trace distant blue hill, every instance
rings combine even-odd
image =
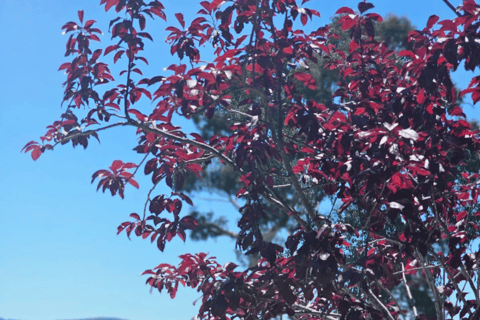
[[[61,319],[64,320],[127,320],[125,319],[113,317],[94,317],[92,318],[88,318],[72,319]],[[0,320],[2,320],[1,318]]]
[[[94,317],[92,318],[86,318],[68,319],[63,319],[66,320],[127,320],[125,319],[113,317]],[[0,320],[17,320],[19,319],[14,319],[8,318],[8,319],[0,317]]]

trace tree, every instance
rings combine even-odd
[[[142,72],[138,66],[148,61],[141,55],[150,33],[145,32],[147,16],[166,18],[159,1],[123,0],[101,0],[107,11],[112,8],[123,16],[110,21],[111,33],[117,43],[92,51],[89,42],[99,40],[93,19],[83,23],[83,11],[79,11],[79,23],[69,22],[62,28],[69,34],[66,55],[73,58],[59,68],[66,71],[65,94],[66,112],[48,128],[40,143],[31,141],[24,148],[35,160],[61,143],[87,147],[90,137],[114,127],[135,127],[140,143],[133,149],[144,157],[139,164],[115,160],[108,170],[94,172],[92,182],[98,179],[98,188],[123,198],[126,184],[139,187],[134,178],[141,168],[153,180],[143,212],[130,214],[132,220],[122,223],[117,230],[154,240],[161,251],[175,235],[186,241],[186,231],[194,229],[199,222],[182,212],[183,203],[193,202],[182,190],[189,172],[200,175],[212,166],[227,167],[239,176],[240,185],[233,184],[240,212],[236,246],[246,255],[259,255],[256,264],[244,269],[230,262],[223,266],[204,253],[182,255],[178,267],[165,263],[145,272],[147,284],[174,297],[180,283],[202,292],[200,319],[268,319],[283,315],[298,319],[375,319],[426,318],[428,310],[417,310],[408,279],[413,274],[423,279],[422,286],[434,302],[435,319],[476,319],[480,318],[479,275],[480,251],[472,246],[478,235],[479,215],[477,203],[480,186],[478,173],[469,172],[469,160],[480,151],[479,131],[473,131],[461,108],[449,73],[460,66],[470,71],[480,67],[480,5],[468,0],[455,10],[458,18],[441,21],[433,14],[424,29],[409,32],[409,49],[400,50],[375,38],[375,25],[383,20],[368,2],[360,2],[357,12],[344,6],[337,11],[340,30],[349,32],[348,55],[328,39],[343,39],[326,25],[308,34],[295,26],[304,25],[319,12],[299,6],[292,0],[246,0],[201,2],[202,9],[187,28],[182,13],[174,15],[182,28],[168,27],[170,51],[182,61],[169,67],[170,74],[138,79]],[[318,85],[304,67],[320,57],[325,61],[325,67],[338,72],[340,79],[330,101],[322,103],[306,98],[298,83],[313,91]],[[209,119],[227,113],[238,122],[207,139],[196,132],[188,134],[174,124],[174,113],[187,119]],[[126,82],[116,84],[107,64],[98,59],[115,51],[114,62],[125,61]],[[265,236],[265,223],[289,223],[287,239],[282,245]],[[316,206],[322,193],[342,204],[323,215]],[[460,95],[471,94],[474,104],[480,100],[480,76],[476,76]],[[202,62],[200,48],[209,42],[213,45],[215,60]],[[169,195],[154,195],[155,187],[162,181],[173,190]],[[153,110],[141,112],[138,107],[145,98],[156,100]],[[397,301],[394,291],[405,289],[408,305]],[[348,223],[341,217],[354,215],[361,218]],[[91,104],[84,116],[81,107]],[[99,85],[110,87],[101,93]]]
[[[192,173],[188,174],[182,190],[194,196],[200,191],[212,192],[215,197],[208,200],[229,202],[235,207],[240,207],[233,199],[240,183],[240,175],[229,167],[221,166],[215,167],[202,171],[201,179]],[[319,103],[332,103],[336,84],[340,79],[339,72],[335,69],[331,70],[324,67],[325,62],[322,56],[316,55],[317,63],[306,60],[306,66],[300,69],[310,74],[316,82],[316,88],[312,90],[307,88],[300,82],[296,81],[297,89],[305,99],[314,100]],[[377,40],[387,42],[391,47],[405,49],[406,41],[409,31],[413,30],[412,24],[407,18],[389,14],[385,20],[375,24]],[[228,217],[224,215],[218,216],[211,212],[204,213],[194,210],[193,215],[199,223],[190,236],[195,240],[204,240],[211,237],[215,238],[221,236],[236,238],[236,233],[227,228]],[[224,112],[211,119],[207,119],[196,116],[192,117],[196,126],[204,139],[208,140],[215,135],[223,135],[239,119],[228,112]],[[339,49],[348,55],[349,31],[343,31],[338,23],[339,17],[335,17],[329,25],[330,30],[342,39],[332,38],[328,39],[328,43],[334,44]],[[282,219],[278,222],[277,216],[273,215],[270,220],[265,219],[264,237],[273,238],[278,234],[292,226],[288,224],[288,219]],[[294,191],[290,188],[283,188],[282,198],[288,203],[290,198],[295,202]],[[320,189],[320,193],[315,195],[318,204],[326,198],[324,192]],[[232,98],[232,103],[237,104],[246,98],[237,95]],[[257,264],[256,256],[249,256],[249,264]],[[291,202],[290,207],[298,204]]]

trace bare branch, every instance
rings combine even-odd
[[[241,207],[234,199],[231,195],[228,195],[228,199],[230,203],[238,209],[242,208]]]
[[[298,304],[294,304],[293,307],[296,308],[303,310],[301,311],[296,311],[296,313],[306,313],[315,315],[323,317],[330,320],[336,320],[340,318],[341,318],[341,314],[335,313],[324,313],[318,310],[316,310],[312,308]]]
[[[413,307],[414,316],[417,317],[417,312],[410,289],[409,284],[408,286],[407,280],[405,274],[405,269],[403,261],[402,264],[402,277],[406,287],[407,295]],[[426,268],[420,268],[419,269],[423,270]]]
[[[240,172],[244,171],[242,169],[237,167],[233,161],[233,160],[228,157],[216,149],[209,145],[198,141],[186,138],[181,137],[171,133],[171,132],[160,130],[156,128],[152,128],[134,120],[130,119],[128,123],[147,132],[157,134],[167,138],[181,142],[186,144],[190,144],[198,147],[205,151],[207,151],[211,153],[221,160],[225,162]]]
[[[374,294],[371,290],[372,289],[368,289],[368,291],[370,294],[382,308],[386,311],[388,315],[391,320],[395,320],[388,309]]]
[[[66,136],[61,139],[55,143],[52,147],[53,148],[60,143],[67,142],[78,137],[83,136],[88,136],[93,134],[94,133],[105,130],[115,127],[120,126],[126,126],[129,124],[126,122],[121,122],[113,124],[107,126],[96,129],[89,130],[80,132],[72,135],[70,136]]]
[[[411,271],[422,270],[433,268],[438,268],[441,266],[435,265],[429,266],[416,268],[412,268],[408,270],[405,270],[403,267],[403,262],[402,265],[402,271],[398,271],[393,273],[394,275],[404,273]]]
[[[199,223],[199,227],[203,227],[209,229],[211,232],[216,233],[220,236],[224,235],[229,237],[233,239],[237,239],[238,235],[238,234],[228,230],[221,227],[217,224],[209,222],[205,222],[207,223]]]
[[[443,261],[443,256],[435,254],[431,248],[430,252],[435,260],[439,263],[446,272],[450,281],[454,287],[455,289],[459,294],[457,295],[465,306],[467,305],[465,298],[461,292],[462,292],[458,285],[458,284],[451,272],[445,264],[444,259]],[[472,311],[468,310],[469,315],[471,316],[471,312]],[[434,293],[438,292],[434,286],[435,291],[434,292]],[[431,273],[425,273],[428,275]]]
[[[425,277],[430,288],[430,289],[434,295],[435,301],[435,307],[437,319],[442,319],[442,313],[443,309],[441,301],[440,295],[435,285],[435,281],[433,278],[432,274],[429,272],[425,272],[425,270],[423,270]],[[422,268],[425,269],[425,260],[421,253],[420,253],[417,248],[415,251],[415,255]]]
[[[459,18],[461,15],[451,3],[447,0],[443,0],[444,4],[445,3]]]

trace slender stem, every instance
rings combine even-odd
[[[120,122],[118,123],[112,124],[107,126],[96,129],[89,130],[77,133],[70,136],[68,136],[64,137],[55,143],[52,147],[53,148],[60,143],[69,141],[80,136],[88,136],[94,133],[112,128],[113,127],[122,126],[126,126],[129,124],[125,122]]]
[[[198,141],[178,136],[167,131],[160,130],[156,128],[152,128],[142,123],[132,120],[134,119],[129,119],[128,123],[147,132],[154,133],[161,136],[184,143],[190,144],[200,148],[213,154],[222,161],[226,162],[228,164],[243,173],[243,170],[235,165],[234,161],[216,149],[209,145]]]
[[[144,221],[146,217],[146,212],[148,203],[152,200],[150,197],[152,193],[155,189],[156,187],[162,179],[158,179],[154,184],[152,188],[149,191],[148,196],[147,194],[147,199],[144,206],[143,219]]]
[[[447,0],[443,0],[444,4],[445,3],[459,18],[461,15],[451,3]]]
[[[214,223],[207,222],[205,223],[200,223],[198,227],[204,227],[210,229],[210,231],[214,231],[214,232],[218,233],[219,236],[224,235],[229,237],[233,239],[237,239],[238,235],[238,234],[228,230],[220,227],[219,225]]]
[[[395,320],[386,306],[375,296],[371,290],[372,289],[368,289],[368,291],[370,294],[382,308],[386,311],[388,315],[391,320]]]
[[[464,306],[468,306],[464,296],[460,293],[462,292],[458,285],[457,280],[456,282],[455,278],[448,268],[448,266],[446,266],[442,255],[437,255],[431,249],[431,253],[436,261],[439,263],[446,272],[450,281],[454,287],[458,294],[457,296],[458,296],[464,305]],[[468,312],[471,317],[471,312],[468,308]]]
[[[304,312],[295,311],[298,313],[307,313],[320,316],[322,317],[326,317],[328,319],[337,319],[341,318],[341,314],[335,313],[322,313],[321,311],[313,309],[309,307],[298,304],[294,304],[293,307],[303,310]]]
[[[430,289],[434,295],[435,301],[435,307],[436,315],[438,319],[442,319],[443,315],[442,311],[443,311],[442,305],[443,305],[440,300],[440,295],[435,285],[435,282],[433,278],[431,273],[424,270],[423,271],[425,277],[430,288]],[[422,268],[426,269],[425,268],[425,260],[421,253],[416,248],[415,250],[415,255]]]
[[[430,266],[422,267],[418,268],[415,268],[409,269],[407,272],[404,268],[402,262],[402,271],[398,271],[393,273],[394,275],[399,274],[400,274],[412,271],[423,270],[433,268],[438,268],[441,267],[436,265]]]
[[[402,277],[405,284],[405,286],[407,294],[408,297],[411,302],[413,311],[414,312],[414,316],[417,317],[417,312],[413,299],[410,289],[409,284],[408,286],[407,280],[405,274],[405,268],[403,262],[402,263]],[[423,270],[426,268],[420,268],[419,269]]]
[[[402,309],[401,309],[399,304],[397,300],[390,290],[383,285],[380,281],[376,280],[375,283],[383,289],[390,297],[395,303],[397,307],[398,308],[400,313],[402,314],[402,318],[405,320],[406,319],[404,314],[402,313]],[[417,316],[416,309],[414,309],[415,316]]]

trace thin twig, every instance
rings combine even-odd
[[[441,267],[436,265],[432,266],[429,266],[416,268],[412,268],[408,270],[405,270],[403,267],[403,262],[402,264],[402,271],[398,271],[393,273],[393,275],[404,273],[411,271],[422,270],[433,268]]]
[[[377,302],[387,313],[389,317],[391,320],[395,320],[386,306],[375,296],[371,290],[372,289],[368,289],[368,291],[370,294]]]
[[[407,280],[405,274],[405,269],[403,261],[401,264],[402,266],[402,277],[405,284],[406,289],[408,298],[411,302],[413,311],[414,312],[414,316],[417,317],[417,312],[413,299],[410,289],[409,284],[408,286]],[[420,268],[419,269],[423,270],[426,268]]]
[[[380,281],[376,280],[375,283],[381,287],[390,297],[395,303],[397,307],[398,308],[400,313],[402,314],[402,318],[405,320],[406,319],[404,314],[403,313],[397,300],[390,290],[383,285]],[[416,312],[416,310],[414,311]],[[416,313],[414,314],[416,315]]]
[[[80,132],[72,135],[70,136],[66,136],[58,140],[52,147],[53,148],[60,143],[67,142],[77,137],[82,136],[88,136],[94,133],[112,128],[112,127],[121,126],[126,126],[129,124],[126,122],[121,122],[113,124],[107,126],[96,129],[89,130]]]
[[[233,239],[237,239],[238,235],[238,234],[228,230],[221,227],[217,224],[209,222],[205,222],[207,223],[200,223],[198,227],[196,228],[203,226],[203,227],[215,229],[216,232],[220,235],[224,235],[229,237]]]
[[[298,304],[294,304],[293,307],[304,310],[306,312],[300,312],[296,311],[296,312],[301,313],[307,313],[320,316],[325,317],[328,319],[336,319],[334,320],[341,318],[341,314],[335,313],[324,313],[318,310],[313,309],[309,307]]]
[[[447,0],[443,0],[444,3],[459,17],[461,17],[461,15],[451,3]]]
[[[436,315],[438,319],[442,319],[442,307],[443,303],[441,303],[439,293],[435,285],[435,281],[434,280],[431,273],[424,270],[423,271],[426,279],[431,291],[433,292],[435,300],[435,305]],[[419,249],[415,249],[415,253],[416,257],[422,268],[425,268],[424,258],[418,250]]]
[[[450,281],[458,293],[458,296],[464,305],[465,307],[467,304],[465,298],[461,292],[462,292],[459,287],[457,282],[452,274],[448,268],[445,264],[443,260],[443,256],[435,254],[431,248],[430,251],[435,260],[439,263],[446,272]],[[468,312],[471,317],[472,314],[469,308]]]
[[[145,125],[145,124],[130,119],[128,123],[147,132],[152,133],[174,140],[187,144],[187,143],[193,145],[211,153],[215,155],[220,160],[225,162],[237,170],[243,173],[243,170],[235,165],[234,161],[225,155],[221,152],[209,145],[205,143],[199,142],[195,140],[190,139],[178,136],[168,131],[164,131],[157,128],[153,128]]]

